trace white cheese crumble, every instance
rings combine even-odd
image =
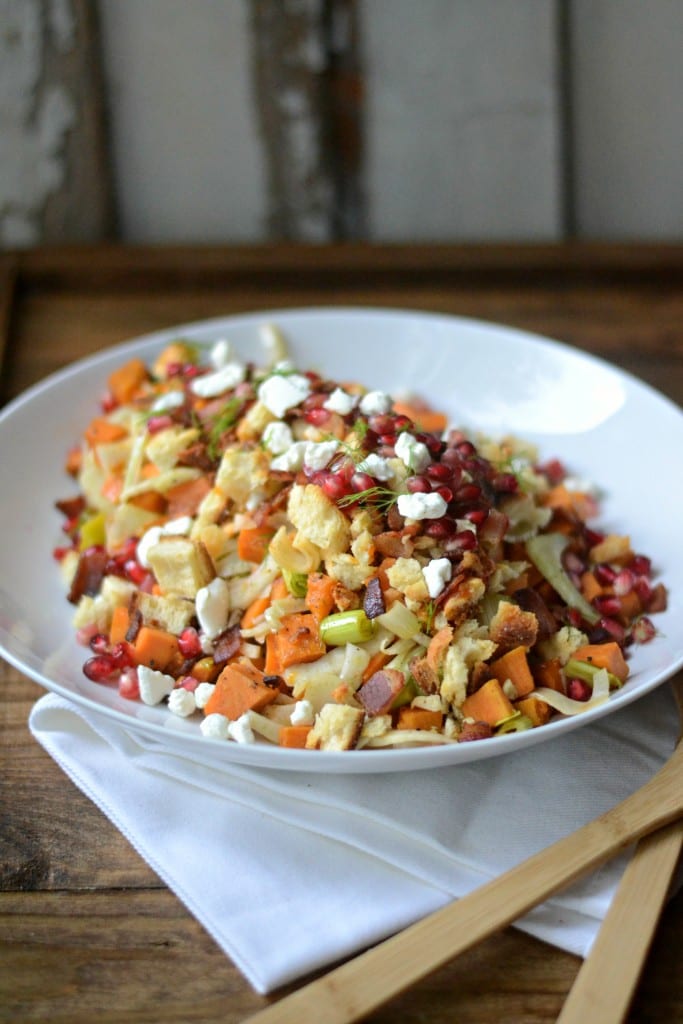
[[[153,526],[148,529],[137,544],[136,553],[139,563],[145,568],[150,569],[148,557],[149,551],[165,536],[185,536],[189,534],[193,521],[190,516],[182,516],[168,522],[162,526]]]
[[[219,339],[212,346],[209,357],[211,363],[216,370],[220,369],[229,362],[231,354],[231,347],[228,339]]]
[[[142,702],[150,706],[158,704],[173,691],[175,684],[174,677],[142,665],[138,669],[138,677],[140,696]]]
[[[387,459],[375,453],[370,453],[358,464],[357,469],[360,472],[365,472],[374,478],[383,482],[389,480],[393,475],[393,471]]]
[[[279,420],[267,424],[262,435],[262,441],[267,450],[275,455],[279,455],[283,453],[293,444],[294,440],[291,429],[288,424]]]
[[[150,412],[158,413],[165,412],[179,407],[183,405],[185,401],[185,397],[183,392],[179,390],[172,390],[162,395],[153,402]]]
[[[215,689],[215,684],[207,682],[200,682],[194,690],[194,696],[196,708],[203,709],[207,704]]]
[[[246,368],[243,363],[228,363],[212,373],[195,378],[190,385],[192,392],[199,397],[204,398],[216,397],[234,388],[246,379]]]
[[[298,374],[292,374],[288,376],[274,375],[267,378],[260,384],[258,391],[258,399],[269,411],[279,419],[290,409],[300,404],[311,392],[310,381],[305,377]]]
[[[309,442],[303,441],[296,441],[287,450],[273,459],[271,465],[271,469],[287,472],[297,472],[303,467],[305,450]]]
[[[249,712],[246,712],[235,721],[228,724],[228,735],[238,743],[243,744],[255,743],[255,737],[250,722]]]
[[[351,413],[357,402],[357,397],[348,393],[338,386],[332,392],[323,404],[323,408],[329,411],[345,416]]]
[[[315,717],[315,712],[312,703],[308,700],[304,699],[296,702],[290,717],[290,723],[293,725],[313,725]]]
[[[179,687],[172,690],[168,698],[168,707],[171,712],[176,715],[183,718],[188,717],[196,711],[196,703],[194,694],[183,687]]]
[[[304,466],[312,470],[322,470],[327,466],[339,447],[339,441],[335,440],[321,442],[311,442],[307,443],[304,453]]]
[[[361,399],[359,406],[361,413],[368,416],[378,414],[386,414],[391,410],[393,403],[391,397],[382,391],[375,390],[367,392]]]
[[[226,626],[230,603],[229,596],[229,587],[226,581],[219,577],[215,577],[208,585],[199,589],[196,596],[195,606],[201,629],[209,638],[216,637]]]
[[[419,492],[399,495],[397,504],[400,515],[413,520],[436,519],[441,518],[447,511],[447,501],[437,492],[423,493]]]
[[[216,712],[205,717],[200,724],[200,731],[205,738],[227,740],[229,735],[229,729],[230,721],[223,715]]]
[[[445,558],[432,559],[427,565],[423,567],[422,571],[430,598],[435,599],[442,593],[447,583],[451,580],[452,574],[452,564],[449,559]]]
[[[416,473],[420,473],[431,463],[432,459],[429,450],[425,444],[417,440],[413,435],[408,432],[403,432],[399,434],[395,447],[396,456],[402,460],[406,467]]]

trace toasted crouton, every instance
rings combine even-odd
[[[140,611],[144,624],[157,626],[171,633],[178,635],[189,625],[195,614],[195,607],[193,602],[175,594],[168,594],[164,596],[153,595],[138,591],[134,599],[134,606]]]
[[[491,638],[501,650],[511,649],[520,645],[530,649],[535,643],[538,633],[538,620],[532,612],[523,611],[520,607],[508,601],[501,601],[495,614],[490,623],[490,634]]]
[[[151,547],[148,553],[148,561],[161,588],[164,592],[191,599],[195,598],[198,590],[207,585],[216,576],[213,563],[204,545],[200,542],[184,537],[162,536],[157,544]]]
[[[299,534],[318,547],[326,557],[344,552],[349,548],[351,535],[349,522],[344,515],[319,487],[309,484],[304,486],[296,485],[291,489],[287,510],[289,518],[296,528]]]
[[[270,462],[268,455],[262,449],[256,448],[229,448],[224,451],[216,477],[216,486],[221,493],[241,508],[245,506],[251,494],[264,486],[268,482]]]
[[[356,746],[361,732],[365,716],[363,710],[342,704],[325,704],[317,715],[313,727],[306,740],[306,748],[311,749],[342,751],[352,749]]]

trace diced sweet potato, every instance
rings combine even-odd
[[[205,714],[220,713],[233,721],[249,710],[259,711],[275,700],[279,692],[279,688],[267,686],[263,681],[263,674],[254,669],[248,672],[244,669],[248,666],[237,664],[229,664],[222,671],[216,682],[215,689],[204,708]]]
[[[502,685],[509,679],[514,686],[518,697],[522,697],[534,690],[534,681],[529,667],[526,650],[523,646],[518,646],[509,651],[491,663],[490,667],[493,674]]]
[[[626,681],[630,670],[619,645],[615,640],[602,644],[587,644],[577,649],[572,655],[573,659],[587,662],[600,668],[604,668],[619,679],[622,683]]]
[[[462,712],[465,717],[494,726],[513,715],[515,710],[512,704],[503,691],[501,684],[498,679],[494,678],[484,683],[482,687],[473,694],[466,698],[461,707]]]

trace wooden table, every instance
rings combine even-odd
[[[3,402],[55,369],[96,350],[147,331],[197,319],[255,309],[337,304],[407,307],[469,315],[529,328],[576,345],[632,372],[683,405],[683,249],[662,247],[372,247],[352,245],[328,248],[133,249],[119,248],[40,249],[0,260],[0,383]],[[25,721],[40,688],[0,661],[0,788],[0,1020],[68,1022],[238,1022],[265,1004],[178,901],[98,810],[74,787],[29,735]],[[509,929],[444,968],[370,1018],[374,1022],[416,1021],[539,1024],[555,1020],[578,967],[578,959]],[[629,1020],[633,1023],[683,1021],[683,894],[666,908]],[[647,424],[643,424],[643,446],[632,453],[635,473],[647,456]]]

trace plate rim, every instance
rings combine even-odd
[[[345,752],[316,751],[313,764],[310,751],[283,750],[271,744],[229,744],[190,733],[172,733],[160,723],[141,720],[102,704],[87,695],[72,692],[23,659],[4,642],[4,630],[0,628],[0,656],[48,691],[97,714],[112,718],[126,730],[162,741],[176,753],[179,742],[189,750],[220,751],[221,761],[243,766],[326,774],[330,773],[369,774],[454,766],[500,756],[543,743],[578,728],[584,728],[632,704],[663,684],[683,667],[683,652],[654,679],[636,688],[613,694],[605,704],[572,718],[558,719],[536,730],[491,738],[481,744],[454,745]],[[323,305],[259,309],[189,321],[143,333],[97,350],[51,372],[13,398],[0,412],[0,428],[31,401],[78,375],[129,352],[155,348],[173,337],[213,332],[272,321],[286,326],[287,321],[339,318],[364,319],[370,318],[417,319],[451,326],[466,325],[488,333],[501,333],[527,344],[559,352],[563,356],[584,361],[623,380],[677,417],[683,417],[683,412],[676,402],[642,379],[603,358],[564,341],[494,320],[402,306]]]

